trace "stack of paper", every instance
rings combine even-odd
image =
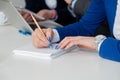
[[[57,57],[70,51],[76,48],[77,47],[73,47],[69,49],[65,50],[64,49],[62,50],[56,50],[55,48],[56,44],[53,44],[53,48],[36,48],[31,44],[24,46],[20,48],[19,48],[12,51],[16,54],[14,55],[19,55],[33,57],[44,59],[52,59]]]

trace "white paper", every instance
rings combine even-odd
[[[31,44],[24,46],[20,48],[14,50],[12,51],[16,54],[14,55],[19,55],[33,57],[44,59],[52,59],[57,57],[68,52],[69,51],[70,51],[76,48],[77,47],[73,47],[67,50],[56,50],[55,47],[57,44],[53,44],[52,50],[51,48],[36,48]]]

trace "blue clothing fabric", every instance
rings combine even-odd
[[[73,16],[70,12],[69,12],[67,3],[63,0],[57,0],[57,7],[55,9],[57,13],[58,17],[55,21],[56,22],[62,25],[64,25],[64,26],[74,22],[76,22],[76,18],[74,17]],[[36,13],[41,10],[44,9],[49,9],[50,11],[50,8],[46,5],[45,0],[25,0],[26,4],[25,8],[30,10]]]
[[[101,57],[115,61],[120,61],[120,41],[116,39],[114,39],[113,32],[114,20],[115,20],[117,5],[117,0],[92,0],[92,1],[87,11],[80,21],[70,25],[66,26],[63,28],[57,28],[56,30],[58,31],[60,38],[61,41],[64,37],[69,36],[93,36],[96,30],[103,21],[106,17],[107,18],[109,25],[110,32],[112,36],[107,38],[105,41],[104,39],[104,41],[100,47],[99,54]]]

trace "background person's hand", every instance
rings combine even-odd
[[[19,10],[20,13],[27,22],[31,22],[32,21],[32,17],[31,17],[30,13],[25,12],[21,10]]]
[[[50,10],[45,9],[41,10],[37,13],[39,16],[45,17],[43,18],[47,19],[51,19],[56,16],[53,15],[57,15],[56,14],[54,10]]]
[[[77,47],[85,48],[93,50],[97,50],[96,49],[94,41],[94,37],[89,37],[81,36],[78,36],[74,37],[67,37],[60,42],[58,46],[60,50],[61,49],[67,49],[75,45],[79,46]]]
[[[53,37],[54,33],[53,35],[53,32],[51,28],[46,29],[42,29],[42,30],[45,35],[45,38],[44,36],[38,28],[37,27],[33,33],[32,32],[32,37],[33,45],[38,48],[48,47],[50,43],[49,41],[51,41]]]
[[[65,1],[69,6],[72,2],[72,0],[65,0]]]

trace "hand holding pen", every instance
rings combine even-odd
[[[33,45],[38,48],[48,47],[52,46],[51,41],[53,37],[53,32],[51,28],[45,29],[41,29],[41,28],[34,17],[33,17],[32,13],[31,16],[33,20],[38,28],[36,29],[35,30],[32,34],[32,40],[33,38],[32,42],[33,40]]]
[[[52,36],[53,34],[52,29],[48,28],[50,29],[42,29],[42,30],[45,35],[45,38],[39,29],[38,28],[36,29],[35,30],[32,34],[32,40],[33,38],[32,42],[33,40],[33,45],[38,48],[50,47],[51,45]]]

